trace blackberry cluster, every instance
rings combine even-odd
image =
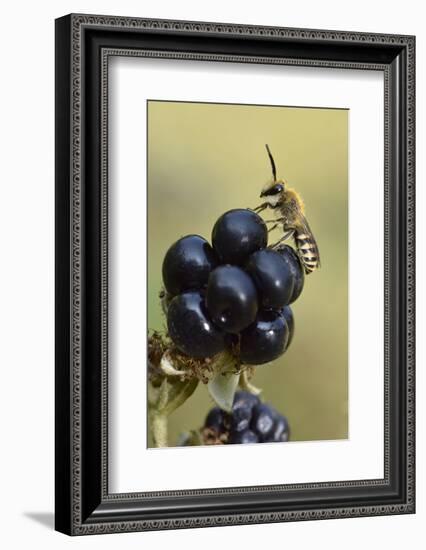
[[[239,391],[235,395],[231,413],[226,413],[218,407],[212,408],[207,415],[204,426],[205,438],[212,442],[219,442],[227,444],[264,443],[279,442],[286,442],[289,438],[289,425],[287,419],[271,406],[261,402],[259,398],[247,392]]]
[[[170,247],[165,256],[162,268],[163,280],[166,292],[168,333],[173,342],[181,352],[195,358],[208,358],[228,348],[237,349],[242,363],[252,365],[268,363],[282,355],[290,343],[294,329],[293,315],[289,305],[299,297],[304,285],[304,273],[298,256],[292,247],[286,245],[273,249],[267,247],[268,235],[266,224],[258,214],[248,209],[234,209],[223,214],[214,225],[212,233],[212,245],[201,236],[191,235],[181,238]]]

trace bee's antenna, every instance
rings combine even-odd
[[[276,168],[274,160],[269,148],[268,144],[264,145],[266,146],[267,152],[271,163],[272,171],[274,182],[276,181]]]

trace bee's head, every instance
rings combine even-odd
[[[271,206],[276,206],[281,200],[285,189],[285,185],[283,181],[273,181],[267,183],[261,192],[260,197],[264,198],[267,203]]]
[[[268,144],[266,147],[271,164],[273,179],[265,185],[261,192],[260,197],[265,198],[265,202],[269,203],[270,206],[276,206],[280,201],[285,190],[285,180],[277,180],[276,175],[276,169],[274,160],[271,153]]]

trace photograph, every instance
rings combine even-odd
[[[163,447],[343,440],[348,438],[348,147],[350,110],[342,108],[193,102],[149,99],[147,103],[147,325],[148,329],[147,394],[148,447]]]

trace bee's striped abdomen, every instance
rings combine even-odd
[[[315,240],[312,235],[305,232],[299,232],[295,231],[295,241],[297,249],[298,250],[300,259],[305,269],[306,274],[308,274],[319,268],[320,264],[319,251]]]

